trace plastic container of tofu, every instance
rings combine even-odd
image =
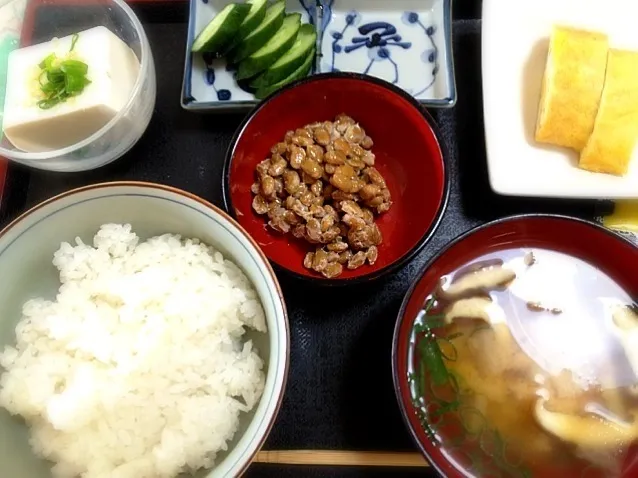
[[[91,170],[113,162],[130,150],[145,132],[153,112],[156,96],[156,74],[150,46],[142,24],[133,11],[123,0],[8,0],[0,3],[0,24],[13,38],[0,38],[0,123],[2,135],[0,142],[0,156],[33,168],[64,172]]]

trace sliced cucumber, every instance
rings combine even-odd
[[[257,90],[254,95],[258,99],[263,99],[284,86],[289,83],[298,80],[307,76],[311,70],[315,55],[315,49],[313,48],[306,58],[302,65],[286,78],[275,84],[263,87]]]
[[[237,80],[250,78],[265,70],[287,52],[294,44],[301,25],[301,14],[294,13],[286,16],[281,27],[273,37],[264,45],[254,53],[241,62],[240,62],[236,76]]]
[[[259,26],[265,17],[267,9],[267,0],[247,0],[246,3],[251,5],[250,11],[242,23],[239,29],[238,36],[237,34],[238,39],[242,39],[246,37]]]
[[[217,53],[221,52],[227,43],[233,39],[252,7],[248,4],[243,4],[231,3],[222,9],[203,30],[196,38],[191,48],[192,52],[208,52]]]
[[[234,37],[225,47],[222,56],[226,56],[230,52],[239,45],[242,39],[246,37],[258,27],[264,19],[268,5],[268,0],[247,0],[247,3],[251,5],[251,10],[242,23],[237,33]]]
[[[250,84],[251,88],[258,89],[273,84],[277,83],[287,77],[303,64],[306,59],[309,52],[315,47],[317,35],[315,27],[309,24],[305,24],[300,27],[296,40],[292,47],[271,66],[254,80]]]
[[[232,63],[237,63],[255,52],[263,46],[271,37],[275,35],[282,25],[285,13],[285,0],[279,0],[267,8],[265,16],[260,25],[247,36],[234,48],[227,54],[227,59]]]

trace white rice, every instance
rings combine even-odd
[[[217,452],[226,449],[238,427],[240,413],[251,410],[259,400],[264,386],[263,362],[250,342],[241,340],[247,327],[266,333],[264,313],[257,294],[242,271],[210,246],[174,235],[162,235],[141,243],[129,225],[107,224],[98,231],[92,247],[77,239],[75,247],[64,242],[54,256],[53,264],[59,269],[61,284],[56,300],[32,299],[24,305],[22,318],[16,328],[17,344],[0,354],[0,365],[6,369],[0,380],[0,404],[13,414],[23,416],[31,428],[31,445],[37,454],[54,462],[53,472],[55,477],[112,478],[149,478],[172,477],[181,472],[212,466]]]

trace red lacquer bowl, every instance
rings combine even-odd
[[[224,199],[226,208],[260,245],[268,258],[278,267],[304,279],[313,279],[325,284],[335,285],[369,280],[398,269],[409,261],[426,245],[439,223],[447,203],[449,188],[449,177],[442,147],[439,142],[434,120],[411,96],[389,83],[363,75],[344,73],[332,73],[313,76],[295,83],[277,92],[260,104],[246,119],[238,131],[228,152],[224,169]],[[255,166],[269,156],[270,148],[283,139],[286,132],[316,121],[332,120],[340,113],[346,113],[359,122],[374,141],[375,165],[385,178],[393,198],[393,207],[376,221],[385,239],[379,248],[379,259],[373,266],[367,265],[353,271],[346,270],[338,279],[327,279],[303,267],[303,258],[307,252],[314,249],[311,245],[290,235],[282,235],[267,228],[264,217],[256,215],[251,207],[252,200],[251,185],[255,180]]]
[[[424,306],[429,295],[435,290],[440,277],[453,271],[484,254],[510,248],[529,247],[548,249],[578,257],[601,270],[623,287],[631,297],[638,297],[638,247],[616,234],[591,222],[566,217],[547,215],[522,215],[498,220],[477,228],[457,238],[425,265],[417,280],[409,289],[400,309],[394,332],[392,356],[393,379],[398,402],[405,422],[414,440],[423,454],[441,475],[451,478],[464,477],[427,435],[417,415],[417,408],[413,405],[408,376],[409,370],[410,337],[417,316]],[[638,450],[633,445],[625,463],[622,478],[638,477]],[[532,478],[573,478],[550,467],[534,474]]]

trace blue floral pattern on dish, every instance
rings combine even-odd
[[[395,26],[389,23],[380,21],[365,24],[358,27],[359,36],[351,37],[350,44],[344,45],[341,43],[347,30],[351,27],[353,27],[360,23],[361,16],[358,12],[353,11],[346,15],[346,20],[345,25],[341,31],[333,31],[331,35],[333,39],[332,46],[332,55],[331,70],[335,71],[336,56],[341,53],[348,54],[361,48],[366,48],[370,61],[362,73],[369,74],[372,67],[376,61],[388,61],[394,66],[394,79],[391,81],[396,84],[399,80],[399,72],[397,63],[392,59],[390,49],[392,47],[399,47],[405,49],[410,49],[413,43],[401,41],[402,37],[397,34],[397,30]]]
[[[449,90],[449,79],[441,77],[441,52],[444,47],[443,22],[444,16],[434,14],[431,4],[436,2],[420,2],[422,6],[430,3],[430,8],[419,12],[412,9],[388,9],[388,3],[359,0],[323,0],[322,32],[320,72],[349,71],[377,76],[401,87],[419,99],[428,99],[439,96],[433,89]],[[392,6],[416,7],[419,2],[409,1],[396,1]],[[359,9],[344,10],[349,6],[359,6]]]
[[[215,85],[216,80],[215,63],[215,59],[214,55],[208,54],[203,54],[203,59],[205,66],[205,81],[213,88],[219,101],[228,101],[232,99],[232,92],[228,89],[217,89]],[[203,0],[205,3],[209,0]]]
[[[413,94],[418,97],[431,88],[435,82],[439,71],[439,65],[438,61],[439,55],[439,50],[434,39],[437,30],[435,25],[430,25],[426,26],[422,21],[417,12],[404,12],[402,20],[405,24],[412,25],[419,25],[427,37],[430,43],[430,47],[423,51],[420,58],[422,62],[433,64],[432,73],[432,80],[421,90]]]

